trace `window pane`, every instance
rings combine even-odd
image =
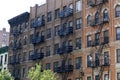
[[[117,80],[120,80],[120,72],[118,72],[117,75]]]
[[[82,0],[80,0],[76,2],[76,12],[78,12],[82,10]]]
[[[105,74],[104,76],[104,80],[110,80],[107,78],[109,78],[108,74]]]
[[[120,63],[120,49],[117,49],[117,63]]]
[[[76,69],[80,69],[82,66],[82,58],[80,57],[78,58],[76,58]]]
[[[120,40],[120,28],[116,28],[116,40]]]
[[[81,49],[82,44],[81,39],[82,38],[78,38],[77,40],[76,38],[76,49]]]
[[[86,78],[88,79],[86,80],[91,80],[91,76],[90,76]]]
[[[116,15],[114,16],[119,17],[120,17],[120,5],[118,5],[117,7],[116,5],[116,10],[115,11]]]

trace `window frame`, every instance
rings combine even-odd
[[[75,61],[75,68],[78,69],[82,68],[82,57],[77,57]]]
[[[117,27],[116,30],[116,40],[120,40],[120,27]]]
[[[52,20],[52,12],[48,12],[47,15],[47,22],[53,21]]]
[[[46,49],[46,57],[50,56],[51,52],[51,46],[47,46]]]
[[[76,38],[76,49],[81,49],[82,47],[82,38],[80,37],[81,38]]]
[[[115,8],[115,15],[116,19],[118,17],[120,17],[120,5],[117,5]]]
[[[89,35],[87,37],[87,47],[91,47],[92,45],[92,37],[93,36]]]
[[[82,0],[77,0],[75,4],[76,6],[76,12],[78,12],[82,11]]]
[[[82,27],[83,21],[82,23],[82,18],[78,18],[77,20],[76,18],[76,30],[83,28]]]
[[[120,63],[120,58],[119,60],[120,56],[120,53],[118,53],[118,50],[120,50],[120,49],[118,49],[116,51],[116,62],[119,63]],[[119,52],[120,52],[120,51],[119,51]]]
[[[50,31],[52,31],[50,27],[48,30],[47,28],[47,39],[51,38],[52,34],[52,32]]]

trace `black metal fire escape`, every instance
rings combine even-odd
[[[61,46],[57,51],[59,55],[60,55],[62,59],[62,62],[60,66],[61,67],[57,67],[56,72],[61,74],[62,76],[62,80],[67,80],[67,78],[69,74],[69,73],[73,71],[73,65],[66,65],[66,62],[68,58],[69,53],[72,52],[73,48],[73,46],[69,46],[68,44],[68,47],[66,43],[67,41],[67,37],[68,35],[73,33],[73,26],[71,27],[68,26],[68,21],[69,17],[73,15],[73,9],[72,9],[68,7],[63,7],[65,8],[61,11],[60,11],[59,15],[61,22],[60,31],[59,29],[58,35],[59,35],[61,39],[61,44],[62,42]]]
[[[13,42],[11,42],[10,47],[11,50],[13,54],[12,55],[9,61],[11,62],[9,64],[13,67],[13,71],[12,75],[15,79],[16,80],[20,80],[20,79],[19,73],[20,74],[19,72],[18,74],[19,70],[16,75],[15,71],[16,71],[21,68],[18,68],[20,67],[19,63],[20,65],[20,55],[17,54],[17,53],[22,51],[20,51],[22,48],[22,44],[20,39],[19,38],[21,37],[22,31],[22,25],[21,24],[28,21],[29,19],[29,13],[27,12],[24,13],[22,13],[22,14],[15,17],[9,20],[8,21],[10,25],[11,29],[10,33],[13,39]],[[19,64],[19,67],[18,66]]]
[[[12,33],[12,34],[14,38],[14,42],[12,44],[12,49],[13,53],[12,60],[11,59],[10,63],[13,67],[14,68],[12,69],[16,69],[16,65],[20,64],[20,58],[18,54],[16,53],[20,52],[18,51],[22,49],[22,45],[20,41],[18,40],[20,36],[21,32],[22,34],[21,28],[15,28]],[[16,72],[13,72],[12,76],[13,75],[15,79],[16,80],[20,80],[20,77],[19,76],[14,73]],[[16,70],[12,70],[14,71]]]
[[[45,26],[45,18],[46,17],[42,16],[39,18],[37,18],[37,10],[38,6],[36,5],[35,15],[35,19],[31,21],[31,25],[30,25],[33,30],[34,28],[34,33],[31,39],[31,43],[32,43],[34,48],[33,53],[34,54],[30,55],[30,60],[37,61],[42,60],[44,58],[44,54],[45,53],[41,52],[36,51],[36,46],[37,46],[45,41],[45,39],[44,35],[43,35],[36,31],[38,28]]]
[[[109,19],[107,20],[102,19],[101,21],[101,14],[102,6],[108,2],[108,0],[96,0],[92,1],[94,0],[89,0],[88,5],[91,5],[89,6],[97,8],[97,10],[99,18],[99,23],[97,24],[95,24],[94,20],[91,25],[91,26],[95,27],[98,26],[99,27],[96,33],[100,34],[98,35],[99,39],[99,43],[97,45],[95,40],[92,44],[92,46],[93,48],[94,46],[98,54],[96,57],[97,59],[94,60],[96,61],[91,60],[92,62],[92,66],[91,64],[92,70],[92,75],[93,73],[92,77],[94,77],[94,70],[95,68],[99,68],[98,72],[98,76],[97,80],[102,80],[101,77],[102,79],[103,70],[104,72],[104,67],[108,67],[108,79],[109,77],[109,73],[110,63],[110,59],[108,55],[106,58],[107,62],[105,63],[104,61],[104,64],[102,59],[103,57],[102,53],[104,48],[106,48],[106,44],[107,46],[109,42],[109,38],[108,37],[106,41],[105,39],[103,40],[104,39],[100,36],[103,36],[101,35],[104,24],[105,24],[109,23]],[[94,51],[93,50],[94,48],[92,49],[91,53],[92,52],[90,55],[92,58],[94,54],[93,55]],[[94,78],[91,79],[94,80]],[[101,64],[98,64],[99,63]]]

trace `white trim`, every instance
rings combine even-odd
[[[120,5],[119,1],[118,3],[117,1],[114,5],[114,9],[117,5]]]

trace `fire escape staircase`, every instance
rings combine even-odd
[[[92,7],[97,7],[97,10],[99,15],[99,17],[102,9],[103,4],[107,1],[109,0],[103,1],[105,0],[99,0],[97,5],[95,1],[95,3],[91,2],[90,3],[89,5]],[[99,53],[99,57],[101,58],[102,57],[102,53],[103,49],[105,46],[106,45],[101,42],[98,43],[100,43],[98,48],[96,48],[98,53]],[[100,61],[100,64],[99,69],[100,67],[98,74],[99,79],[97,80],[101,80],[101,79],[104,69],[103,65]],[[97,31],[95,32],[101,34],[103,26],[104,26],[104,22],[102,21],[100,21],[98,25],[99,26]],[[99,39],[100,37],[102,35],[99,35]],[[108,69],[108,73],[109,75],[109,71]],[[91,1],[93,0],[89,0]],[[93,52],[92,50],[91,52]],[[100,39],[100,41],[101,41],[101,40]],[[108,66],[109,66],[109,65],[108,64]],[[94,70],[94,67],[93,68]]]

